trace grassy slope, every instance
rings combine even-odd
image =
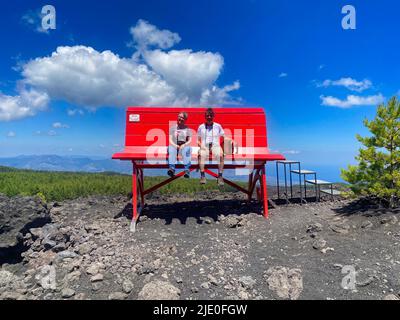
[[[52,172],[22,170],[0,166],[0,192],[9,196],[14,196],[18,195],[29,196],[38,195],[48,201],[59,201],[92,195],[128,195],[131,191],[131,176],[112,173],[98,173],[94,174],[90,173]],[[192,193],[204,190],[218,190],[216,183],[210,183],[205,186],[199,185],[198,181],[193,179],[179,179],[159,190],[163,193]],[[148,188],[166,179],[166,177],[145,177],[145,187]],[[227,186],[223,189],[233,191],[232,187]]]

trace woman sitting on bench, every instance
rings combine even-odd
[[[190,144],[191,144],[192,134],[191,129],[185,125],[188,116],[186,112],[180,112],[178,116],[177,124],[171,127],[169,131],[168,163],[169,167],[168,174],[170,177],[174,177],[175,173],[175,168],[177,161],[177,157],[179,153],[181,154],[184,166],[185,173],[184,177],[189,179],[190,175],[191,156],[192,150]]]

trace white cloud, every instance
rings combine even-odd
[[[47,135],[52,136],[56,136],[57,134],[57,132],[53,130],[49,130],[47,133]]]
[[[331,80],[329,79],[322,82],[324,83],[317,85],[321,87],[337,86],[341,86],[346,88],[352,91],[361,92],[372,87],[372,83],[370,80],[366,79],[362,80],[363,81],[358,81],[352,78],[342,78],[338,80]]]
[[[282,151],[283,154],[289,154],[291,155],[300,154],[300,151],[296,150],[289,150],[285,151]]]
[[[154,46],[158,47],[162,49],[166,49],[170,48],[181,41],[181,39],[179,35],[168,30],[160,30],[155,26],[151,24],[144,20],[140,19],[134,27],[131,27],[130,32],[132,36],[135,43],[139,49],[145,49],[149,46]]]
[[[7,133],[7,137],[10,138],[16,137],[16,133],[14,131],[10,131]]]
[[[60,123],[61,122],[56,122],[52,124],[52,127],[55,128],[69,128],[69,125]]]
[[[30,10],[24,14],[21,18],[22,23],[36,32],[39,33],[49,34],[49,30],[46,30],[42,28],[42,19],[43,15],[41,14],[41,10],[38,10],[34,11]]]
[[[342,100],[338,98],[330,96],[322,96],[320,97],[322,101],[322,105],[326,106],[330,106],[342,108],[350,108],[356,106],[369,106],[376,105],[380,104],[384,102],[384,98],[382,94],[377,95],[363,97],[361,96],[350,95],[344,100]]]
[[[222,88],[216,87],[218,86],[214,86],[210,89],[207,89],[203,91],[201,96],[200,103],[202,105],[214,105],[221,104],[221,101],[224,101],[224,103],[231,104],[237,104],[238,102],[231,99],[229,93],[229,92],[240,89],[240,83],[239,81],[235,81],[232,85],[228,85]]]
[[[282,78],[289,76],[288,75],[288,74],[283,72],[284,73],[282,73],[277,77]]]
[[[13,96],[5,95],[0,92],[0,121],[9,121],[23,118],[36,115],[37,112],[42,111],[46,109],[49,102],[49,97],[46,93],[32,89],[27,89],[23,87],[20,90],[19,95]]]
[[[23,71],[26,83],[46,91],[52,98],[65,100],[73,104],[88,107],[115,106],[127,106],[133,104],[155,105],[174,100],[174,89],[163,80],[159,75],[152,71],[145,64],[138,64],[131,59],[121,58],[110,51],[99,52],[89,47],[75,46],[73,47],[60,47],[49,57],[35,59],[26,64]]]
[[[167,49],[180,41],[179,35],[166,30],[161,30],[141,19],[135,26],[131,28],[131,33],[138,49],[131,58],[123,58],[108,50],[101,52],[86,46],[60,46],[50,56],[37,58],[29,61],[22,66],[22,74],[24,78],[20,81],[22,86],[30,88],[42,96],[43,103],[41,108],[22,103],[19,97],[0,96],[0,103],[3,99],[7,105],[13,104],[13,107],[0,107],[0,120],[10,120],[34,114],[38,111],[44,109],[50,98],[63,100],[73,105],[82,107],[92,111],[99,107],[109,106],[114,107],[125,107],[131,105],[175,105],[222,104],[233,101],[229,93],[240,88],[239,81],[221,88],[217,86],[216,82],[222,71],[224,63],[223,57],[218,53],[200,51],[195,53],[191,49],[163,51],[158,48]],[[81,108],[67,110],[69,116],[83,113]],[[10,111],[6,117],[5,113],[5,109]],[[15,107],[23,105],[24,109]]]
[[[75,116],[76,114],[83,115],[84,113],[84,111],[80,109],[68,109],[67,112],[68,115],[71,116]]]
[[[164,52],[160,50],[148,51],[144,54],[144,58],[148,65],[170,85],[174,88],[176,94],[176,98],[184,103],[198,103],[203,91],[213,86],[220,74],[224,63],[223,58],[220,54],[207,52],[192,52],[192,50],[173,50],[168,52]]]
[[[52,130],[46,131],[41,131],[39,130],[35,132],[34,135],[39,136],[52,136],[50,137],[56,136],[58,135],[56,131]]]
[[[277,153],[286,154],[293,155],[300,154],[301,152],[297,150],[290,150],[284,151],[274,150],[270,150],[271,153]]]

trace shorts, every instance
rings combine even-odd
[[[213,158],[218,159],[220,159],[221,156],[223,156],[223,151],[220,145],[212,145],[211,150],[211,151]],[[200,157],[202,161],[205,161],[209,156],[209,148],[205,148],[207,149],[200,149],[199,152]]]

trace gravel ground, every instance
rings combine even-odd
[[[43,207],[47,209],[52,222],[29,229],[22,228],[13,254],[2,258],[0,276],[0,299],[241,299],[400,299],[400,224],[398,220],[400,210],[389,211],[362,201],[338,200],[285,205],[278,201],[270,209],[270,219],[265,219],[260,215],[261,209],[259,202],[247,203],[240,193],[208,193],[167,197],[156,194],[148,198],[148,204],[143,212],[134,234],[129,232],[131,205],[126,197],[94,197],[49,204],[38,204],[37,208],[44,216]],[[15,203],[22,203],[23,198],[8,199],[15,214]],[[0,240],[9,239],[5,231],[1,231]],[[2,217],[7,217],[7,206],[3,205]],[[270,196],[275,199],[275,190],[270,187]],[[25,198],[26,202],[33,203],[32,198]]]

